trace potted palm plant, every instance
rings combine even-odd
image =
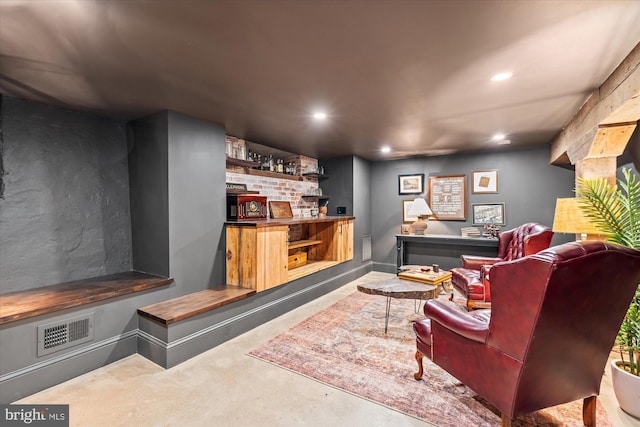
[[[577,193],[581,196],[580,205],[585,215],[603,231],[608,241],[630,247],[640,249],[640,182],[630,169],[623,169],[624,179],[619,179],[617,187],[610,186],[605,179],[580,179]],[[626,412],[640,419],[640,285],[632,300],[617,336],[617,342],[622,359],[611,361],[613,388],[621,408]]]

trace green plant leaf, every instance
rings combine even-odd
[[[640,182],[630,169],[622,169],[623,179],[618,180],[618,186],[610,186],[606,179],[578,179],[579,188],[575,192],[580,196],[579,205],[584,214],[606,235],[608,241],[633,248],[640,249]],[[640,285],[631,302],[617,336],[617,341],[623,361],[627,354],[631,373],[640,377],[640,361],[638,357],[640,350]]]

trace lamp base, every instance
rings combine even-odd
[[[421,216],[412,224],[412,227],[416,235],[424,235],[426,230],[428,226],[427,222],[424,221]]]

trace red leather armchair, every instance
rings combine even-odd
[[[451,268],[453,287],[464,297],[464,304],[468,310],[475,308],[491,308],[491,288],[489,278],[489,271],[492,265],[497,262],[514,260],[540,251],[549,247],[553,235],[553,231],[549,227],[535,223],[527,223],[514,229],[502,232],[498,235],[498,257],[492,258],[467,255],[462,256],[462,268]],[[452,292],[451,301],[455,297]]]
[[[640,251],[598,241],[566,243],[514,261],[497,263],[491,268],[494,308],[464,312],[442,301],[429,300],[423,309],[428,319],[414,322],[419,370],[414,377],[421,380],[423,355],[428,357],[502,412],[502,426],[510,426],[513,418],[548,407],[584,398],[583,421],[588,426],[595,426],[595,405],[605,365],[623,318],[640,280]]]

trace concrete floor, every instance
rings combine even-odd
[[[134,355],[23,399],[14,403],[27,404],[70,404],[70,425],[87,427],[110,426],[327,426],[428,426],[432,425],[249,356],[248,352],[313,314],[354,292],[359,282],[393,276],[385,273],[373,272],[322,297],[210,350],[171,369],[165,370],[139,355]],[[608,365],[599,396],[615,426],[628,427],[640,427],[640,421],[627,415],[619,409],[611,388]],[[410,300],[394,300],[393,304],[401,303],[414,304]]]

